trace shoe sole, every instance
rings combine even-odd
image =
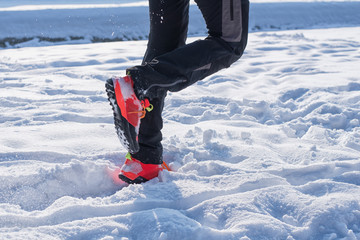
[[[133,154],[139,151],[139,145],[136,139],[133,138],[137,136],[135,129],[135,127],[133,126],[122,116],[121,111],[118,105],[116,100],[114,84],[113,79],[108,79],[106,82],[105,86],[109,102],[112,107],[114,118],[114,122],[117,135],[121,143],[129,152]]]
[[[140,176],[133,180],[132,180],[121,174],[119,174],[119,178],[123,181],[129,184],[138,184],[143,183],[148,181],[148,180]]]

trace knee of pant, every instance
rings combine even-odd
[[[225,48],[232,52],[236,55],[240,55],[241,56],[245,49],[247,42],[247,36],[242,38],[240,41],[227,41],[220,36],[216,36],[210,35],[206,38],[212,40],[213,40],[217,42]]]
[[[234,46],[234,50],[235,54],[239,56],[240,57],[243,53],[246,47],[247,42],[246,41],[242,41],[238,43],[237,43],[235,47]]]
[[[246,39],[242,39],[241,41],[237,42],[227,42],[227,43],[231,48],[234,54],[235,55],[239,57],[239,59],[242,55],[246,47],[247,42]]]

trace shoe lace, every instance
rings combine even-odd
[[[162,164],[161,163],[162,168],[167,170],[170,171],[171,171],[171,170],[167,164],[166,164],[164,160]]]
[[[141,101],[142,110],[138,111],[127,112],[129,113],[133,113],[131,114],[137,113],[141,113],[140,119],[144,118],[146,114],[146,111],[151,112],[153,109],[153,105],[151,104],[150,103],[148,99],[145,99]]]

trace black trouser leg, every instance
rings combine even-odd
[[[204,17],[209,31],[209,35],[206,39],[197,41],[165,53],[156,57],[144,65],[131,68],[127,70],[134,80],[135,84],[135,91],[138,96],[152,98],[163,95],[167,91],[178,91],[216,72],[221,69],[228,67],[242,56],[247,42],[248,28],[249,0],[196,0],[197,3]],[[174,23],[169,23],[164,19],[166,25],[170,25]]]
[[[205,39],[197,41],[184,46],[188,20],[188,0],[149,0],[150,8],[151,32],[147,51],[144,60],[143,65],[130,68],[128,72],[134,80],[134,89],[139,98],[148,97],[150,101],[155,103],[154,108],[158,108],[158,111],[144,118],[141,123],[139,137],[140,151],[133,156],[143,162],[152,163],[160,163],[162,159],[161,133],[162,123],[161,113],[167,91],[179,91],[204,78],[224,68],[228,67],[242,56],[247,43],[248,29],[249,0],[196,0],[205,20],[210,35]]]
[[[175,49],[184,45],[187,37],[189,13],[189,0],[149,0],[150,24],[150,30],[147,48],[143,61],[143,65],[149,62],[159,56],[172,51]]]
[[[188,20],[189,4],[189,0],[168,0],[164,1],[160,0],[149,0],[150,24],[150,31],[148,45],[143,61],[143,66],[157,57],[185,45],[187,34]],[[166,92],[164,92],[151,99],[151,104],[154,106],[153,111],[147,113],[143,120],[142,118],[139,133],[139,140],[140,149],[138,153],[131,155],[135,158],[145,163],[150,163],[155,164],[162,163],[162,156],[163,150],[161,142],[162,138],[161,130],[163,126],[162,113]]]

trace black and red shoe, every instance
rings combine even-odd
[[[134,158],[128,153],[126,156],[126,160],[124,164],[121,168],[119,175],[119,178],[125,182],[131,184],[137,184],[145,182],[152,179],[156,177],[158,177],[160,171],[167,168],[162,164],[145,164],[138,160]]]
[[[122,77],[115,77],[108,79],[105,85],[109,101],[114,113],[114,118],[115,128],[119,139],[123,146],[131,153],[135,153],[139,151],[138,137],[141,118],[145,117],[146,111],[152,111],[152,106],[147,99],[140,101],[135,95],[133,86],[133,82],[130,76]]]

